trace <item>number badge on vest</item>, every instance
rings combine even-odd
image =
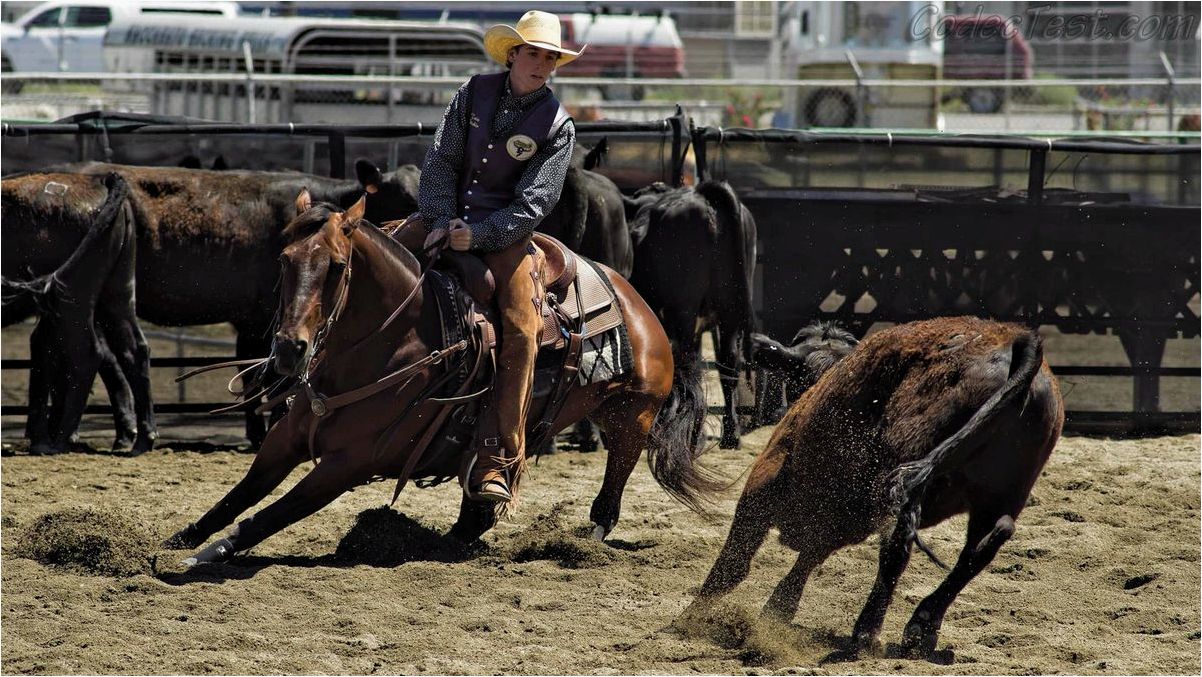
[[[530,159],[537,152],[538,147],[534,140],[528,136],[519,134],[509,138],[506,144],[506,150],[513,159],[520,161],[525,161]]]

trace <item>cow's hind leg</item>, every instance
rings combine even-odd
[[[1005,514],[999,516],[992,512],[988,515],[977,513],[971,514],[965,544],[957,562],[948,576],[931,594],[921,601],[904,630],[902,646],[908,653],[924,656],[928,656],[934,651],[944,616],[950,605],[967,584],[991,562],[1000,548],[1014,533],[1014,521],[1011,515]]]
[[[115,432],[115,436],[112,448],[112,452],[124,452],[133,447],[137,433],[137,424],[134,412],[132,391],[103,335],[100,335],[101,359],[98,369],[98,373],[106,389],[111,407]]]
[[[158,436],[153,407],[150,378],[150,353],[149,346],[134,316],[132,305],[116,309],[97,308],[97,321],[107,339],[112,358],[120,368],[132,391],[137,430],[136,437],[129,449],[129,454],[135,456],[152,449]]]
[[[716,363],[724,402],[721,437],[719,447],[723,449],[738,449],[741,445],[741,430],[737,410],[739,375],[739,361],[740,333],[730,326],[715,328]]]
[[[186,566],[226,561],[237,553],[246,551],[292,524],[314,513],[347,491],[372,479],[374,466],[369,455],[363,454],[364,458],[348,458],[348,454],[327,457],[281,498],[240,523],[224,537],[214,542],[183,561]]]
[[[294,445],[286,431],[281,429],[279,432],[269,435],[260,449],[245,476],[216,504],[197,521],[188,525],[166,540],[162,546],[173,549],[187,549],[197,547],[218,531],[232,523],[239,515],[263,499],[285,479],[292,470],[306,458],[303,445]]]
[[[875,644],[898,581],[908,564],[915,535],[920,522],[921,500],[912,500],[902,507],[892,531],[882,539],[879,555],[879,566],[877,576],[867,601],[853,629],[854,650],[867,648]]]
[[[54,452],[50,443],[49,424],[53,369],[55,354],[51,321],[43,318],[39,320],[30,337],[31,364],[28,387],[28,408],[25,435],[30,441],[30,453],[36,455]]]
[[[767,602],[762,613],[764,617],[781,622],[790,622],[796,614],[804,587],[812,570],[828,556],[831,550],[821,551],[806,543],[804,549],[800,552],[793,566],[777,585]]]

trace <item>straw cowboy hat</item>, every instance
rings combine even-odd
[[[541,11],[533,10],[525,13],[514,27],[501,24],[492,26],[484,35],[484,49],[494,61],[507,66],[507,58],[509,50],[516,46],[527,44],[560,53],[557,67],[570,63],[582,54],[586,46],[575,52],[561,47],[561,29],[559,19],[556,15]]]

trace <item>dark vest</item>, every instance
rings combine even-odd
[[[552,92],[529,110],[512,131],[503,138],[493,135],[493,121],[497,106],[503,95],[508,71],[494,74],[473,76],[469,84],[470,98],[468,132],[460,175],[458,199],[458,214],[468,223],[480,222],[497,210],[508,206],[515,199],[515,189],[530,159],[552,139],[569,116]]]

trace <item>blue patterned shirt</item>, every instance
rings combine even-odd
[[[529,236],[558,202],[571,158],[575,137],[574,125],[569,118],[549,143],[543,145],[529,161],[514,190],[515,198],[507,207],[494,212],[481,222],[469,224],[472,234],[472,250],[483,253],[499,251]],[[442,123],[426,156],[418,190],[418,206],[430,229],[447,228],[450,220],[458,217],[458,188],[468,132],[469,94],[466,82],[458,90],[445,111]],[[547,86],[522,97],[514,96],[506,77],[503,95],[498,103],[492,126],[494,136],[504,136],[514,129],[528,110],[551,93]]]

